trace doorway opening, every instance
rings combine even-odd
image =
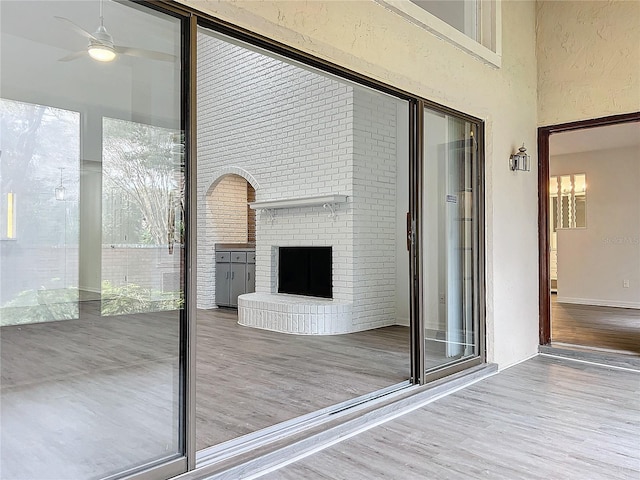
[[[539,129],[540,179],[540,344],[561,348],[640,355],[640,217],[637,212],[640,197],[637,186],[640,182],[640,114],[631,114]]]

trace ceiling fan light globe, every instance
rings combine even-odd
[[[88,53],[91,58],[97,61],[104,62],[109,62],[115,59],[116,53],[113,48],[103,45],[90,45],[88,49]]]

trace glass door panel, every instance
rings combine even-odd
[[[2,86],[0,138],[1,159],[0,300],[1,401],[0,406],[2,479],[94,479],[127,475],[160,467],[149,475],[167,476],[184,470],[184,345],[184,219],[182,206],[184,188],[181,48],[183,20],[131,2],[97,1],[71,2],[46,1],[40,2],[2,2],[1,52]],[[98,42],[94,33],[101,24],[112,35]],[[160,472],[171,465],[171,473]]]
[[[479,354],[478,341],[477,314],[474,310],[474,296],[476,269],[474,262],[474,251],[476,243],[476,230],[474,184],[474,165],[476,160],[475,125],[461,119],[427,109],[424,113],[423,221],[424,301],[425,369],[429,371]]]
[[[410,377],[409,266],[406,238],[406,214],[409,208],[409,103],[224,36],[203,27],[198,31],[198,200],[198,304],[196,443],[198,450],[213,447],[205,455],[226,449],[225,442],[242,442],[262,429],[283,428],[281,424],[326,408],[345,408],[376,391],[407,382]],[[292,202],[285,208],[263,209],[261,203],[281,200]],[[246,377],[261,378],[259,387]],[[334,200],[314,204],[321,196]]]

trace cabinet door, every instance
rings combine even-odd
[[[245,292],[246,284],[245,280],[246,276],[246,264],[242,263],[231,263],[231,293],[230,302],[231,306],[237,306],[237,297]]]
[[[231,263],[216,263],[215,288],[216,295],[215,300],[217,305],[226,306],[231,305],[230,298],[231,267]]]
[[[250,293],[255,292],[255,264],[247,264],[246,289],[246,293]]]

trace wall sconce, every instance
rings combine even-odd
[[[523,142],[522,148],[520,146],[518,153],[512,154],[510,157],[510,169],[513,171],[519,170],[524,171],[530,171],[530,156],[526,153],[526,149]]]
[[[60,201],[64,201],[65,199],[65,194],[66,190],[64,186],[63,187],[62,174],[63,168],[59,166],[60,170],[60,185],[55,188],[55,196],[56,200]]]

